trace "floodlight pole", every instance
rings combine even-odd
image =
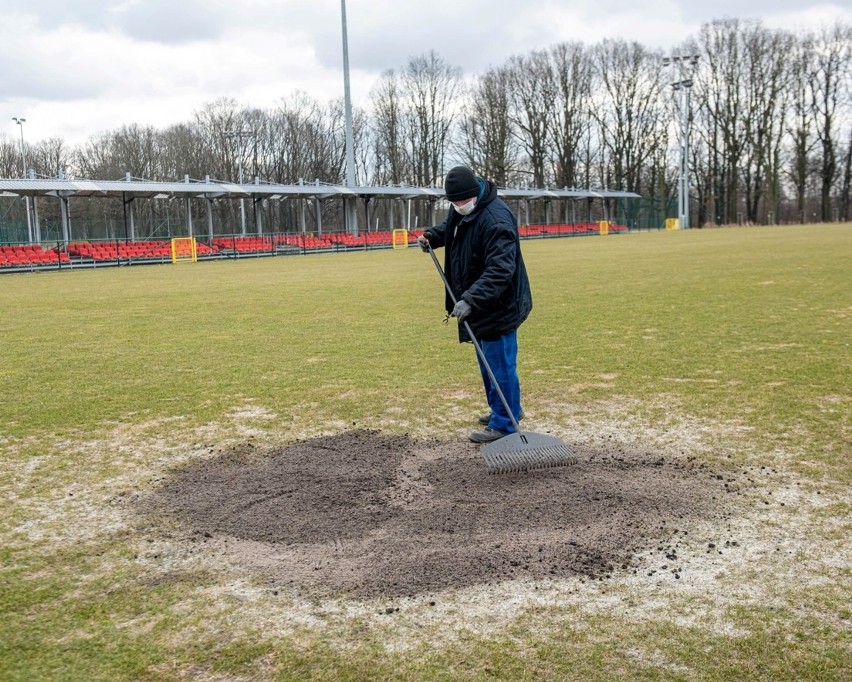
[[[685,229],[690,228],[689,195],[689,146],[690,124],[690,97],[693,80],[687,75],[687,69],[693,70],[697,65],[700,55],[684,55],[664,58],[662,63],[664,67],[677,65],[679,80],[671,84],[677,98],[679,119],[678,124],[680,153],[678,177],[678,216],[680,228]]]
[[[225,131],[224,136],[230,138],[237,138],[239,143],[238,166],[239,183],[242,187],[243,181],[243,166],[242,159],[244,150],[243,139],[246,136],[253,136],[253,131],[249,130],[238,130],[234,131]],[[241,235],[246,236],[247,232],[246,227],[245,206],[243,197],[240,197],[240,204],[241,226]]]
[[[21,147],[23,179],[27,177],[27,169],[25,155],[25,149],[23,129],[23,125],[26,121],[26,119],[21,117],[12,117],[12,119],[20,128]],[[29,198],[28,196],[23,196],[26,209],[26,214],[28,234],[28,240],[31,244],[33,241],[33,234]]]
[[[350,85],[347,24],[345,0],[341,0],[342,38],[344,89],[345,123],[346,181],[346,187],[355,187],[355,171],[354,142]],[[358,235],[357,216],[354,204],[355,198],[346,197],[344,201],[346,225],[347,231]]]

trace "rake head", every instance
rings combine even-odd
[[[486,462],[489,474],[520,472],[551,467],[577,464],[577,457],[570,448],[557,438],[547,435],[529,432],[516,432],[484,446],[481,453]]]

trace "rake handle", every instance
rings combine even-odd
[[[522,433],[519,424],[512,412],[481,347],[470,327],[467,321],[461,321],[463,325],[474,345],[477,353],[483,364],[486,370],[493,387],[497,392],[506,412],[510,419],[517,433]],[[458,302],[451,288],[443,270],[427,238],[427,249],[438,272],[443,282],[449,296],[454,305]]]

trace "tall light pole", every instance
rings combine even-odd
[[[25,148],[23,130],[23,125],[26,121],[26,119],[21,117],[12,117],[12,120],[20,127],[21,147],[23,179],[27,177],[27,169],[25,155]],[[32,244],[33,238],[32,225],[30,211],[29,196],[24,196],[24,201],[26,209],[26,213],[28,234],[28,241]]]
[[[243,166],[242,161],[244,150],[243,142],[242,141],[244,137],[252,137],[254,133],[250,130],[240,130],[228,131],[224,132],[225,137],[232,139],[237,137],[239,146],[238,161],[239,184],[243,185]],[[244,237],[247,233],[246,228],[244,197],[240,197],[241,228],[241,233]]]
[[[346,175],[346,187],[355,187],[355,172],[354,143],[350,86],[347,25],[345,0],[341,0],[342,40],[344,83],[345,127]],[[357,225],[355,212],[351,198],[344,199],[346,209],[347,229],[357,235]]]
[[[678,178],[678,214],[680,229],[690,228],[689,197],[689,171],[688,167],[689,159],[690,111],[690,93],[693,85],[693,81],[690,75],[698,63],[700,55],[681,55],[663,58],[663,67],[676,66],[679,79],[671,84],[678,102],[679,116],[679,136],[680,154]]]

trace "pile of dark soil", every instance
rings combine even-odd
[[[671,554],[671,572],[678,578],[677,545],[694,519],[725,518],[726,483],[705,466],[665,459],[648,452],[627,451],[623,445],[576,449],[580,464],[520,474],[488,475],[477,446],[465,443],[425,442],[365,430],[299,442],[263,453],[244,448],[198,462],[176,472],[146,499],[146,510],[179,519],[188,530],[188,538],[266,578],[270,585],[317,593],[346,593],[357,597],[404,596],[519,578],[535,579],[579,575],[602,580],[617,571],[637,571],[636,554],[658,546]]]

